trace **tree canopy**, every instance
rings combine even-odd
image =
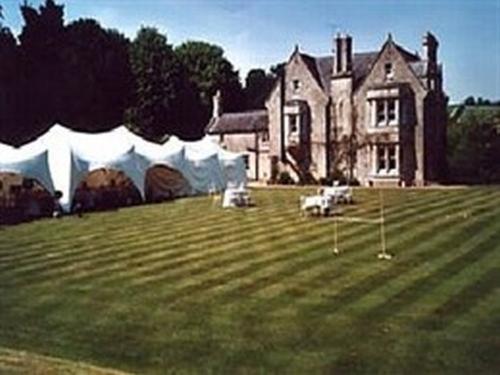
[[[175,51],[185,68],[190,81],[199,92],[200,106],[197,110],[203,124],[207,123],[211,115],[212,103],[212,98],[218,90],[221,90],[224,101],[224,111],[228,112],[242,110],[244,107],[244,96],[238,73],[230,62],[224,56],[224,52],[222,48],[218,46],[204,42],[196,41],[188,41],[177,47]]]
[[[450,178],[450,182],[467,183],[500,183],[500,109],[497,107],[483,109],[479,108],[473,108],[462,111],[462,115],[458,118],[454,119],[450,119],[448,129],[448,158]]]
[[[177,133],[182,130],[183,117],[180,109],[184,107],[182,102],[186,99],[188,87],[182,65],[169,44],[166,37],[158,32],[155,28],[143,27],[138,33],[130,48],[130,62],[135,80],[134,105],[127,110],[127,120],[141,133],[150,138],[157,138],[169,133]]]
[[[128,57],[129,53],[130,41],[117,31],[104,29],[93,19],[82,19],[69,24],[65,29],[63,40],[64,47],[60,50],[62,65],[61,69],[64,85],[62,92],[64,96],[65,103],[60,116],[62,122],[78,129],[95,131],[108,129],[121,123],[123,119],[123,113],[130,104],[133,86],[133,77]]]
[[[54,0],[46,0],[36,8],[25,1],[20,7],[23,23],[18,39],[4,26],[0,7],[0,141],[16,144],[23,143],[35,137],[54,123],[59,122],[74,129],[92,132],[107,130],[127,122],[131,128],[150,138],[159,139],[168,134],[175,134],[184,138],[200,138],[211,115],[212,97],[219,88],[225,94],[225,111],[242,110],[245,105],[244,93],[237,73],[220,46],[198,41],[187,42],[174,49],[167,41],[167,37],[151,27],[143,27],[132,42],[118,31],[105,29],[94,19],[79,19],[66,24],[64,18],[65,7]]]
[[[265,101],[271,90],[274,84],[275,79],[275,75],[271,73],[270,74],[266,73],[264,69],[253,69],[249,71],[245,80],[245,91],[246,109],[261,109],[265,108]]]

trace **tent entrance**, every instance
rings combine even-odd
[[[161,165],[156,165],[147,170],[145,181],[145,196],[147,202],[161,202],[189,195],[191,188],[189,183],[183,175],[182,173],[175,169]]]
[[[54,207],[54,201],[51,195],[36,179],[28,178],[16,173],[0,172],[0,224],[12,224],[31,220],[42,217],[51,217]]]
[[[86,176],[79,184],[75,191],[72,206],[72,210],[97,211],[140,204],[142,202],[141,195],[139,191],[132,181],[124,172],[112,169],[102,168],[89,172]]]

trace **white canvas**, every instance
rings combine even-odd
[[[246,183],[245,165],[241,155],[226,151],[206,137],[199,141],[185,142],[173,136],[162,145],[149,142],[136,135],[123,126],[119,127],[107,132],[89,134],[73,131],[56,123],[51,129],[34,141],[18,149],[0,143],[0,172],[12,172],[36,179],[52,194],[56,189],[64,193],[60,204],[69,211],[77,185],[91,172],[101,168],[115,169],[124,172],[133,182],[144,199],[145,177],[148,169],[156,165],[164,165],[179,171],[189,183],[191,188],[190,194],[201,194],[221,191],[228,187],[244,187]]]

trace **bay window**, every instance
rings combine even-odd
[[[368,101],[372,109],[372,126],[374,127],[397,126],[399,123],[399,99],[395,98],[379,98]]]

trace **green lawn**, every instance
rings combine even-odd
[[[388,251],[396,256],[390,261],[379,261],[376,256],[380,248],[380,226],[361,222],[338,222],[340,256],[333,255],[333,219],[300,217],[297,198],[308,190],[254,190],[255,209],[224,210],[211,198],[205,197],[89,215],[81,219],[74,217],[0,228],[0,347],[26,351],[120,370],[143,373],[187,372],[372,373],[500,373],[500,191],[499,187],[446,190],[384,190]],[[378,190],[356,190],[356,204],[345,208],[344,216],[377,220],[379,213]]]

